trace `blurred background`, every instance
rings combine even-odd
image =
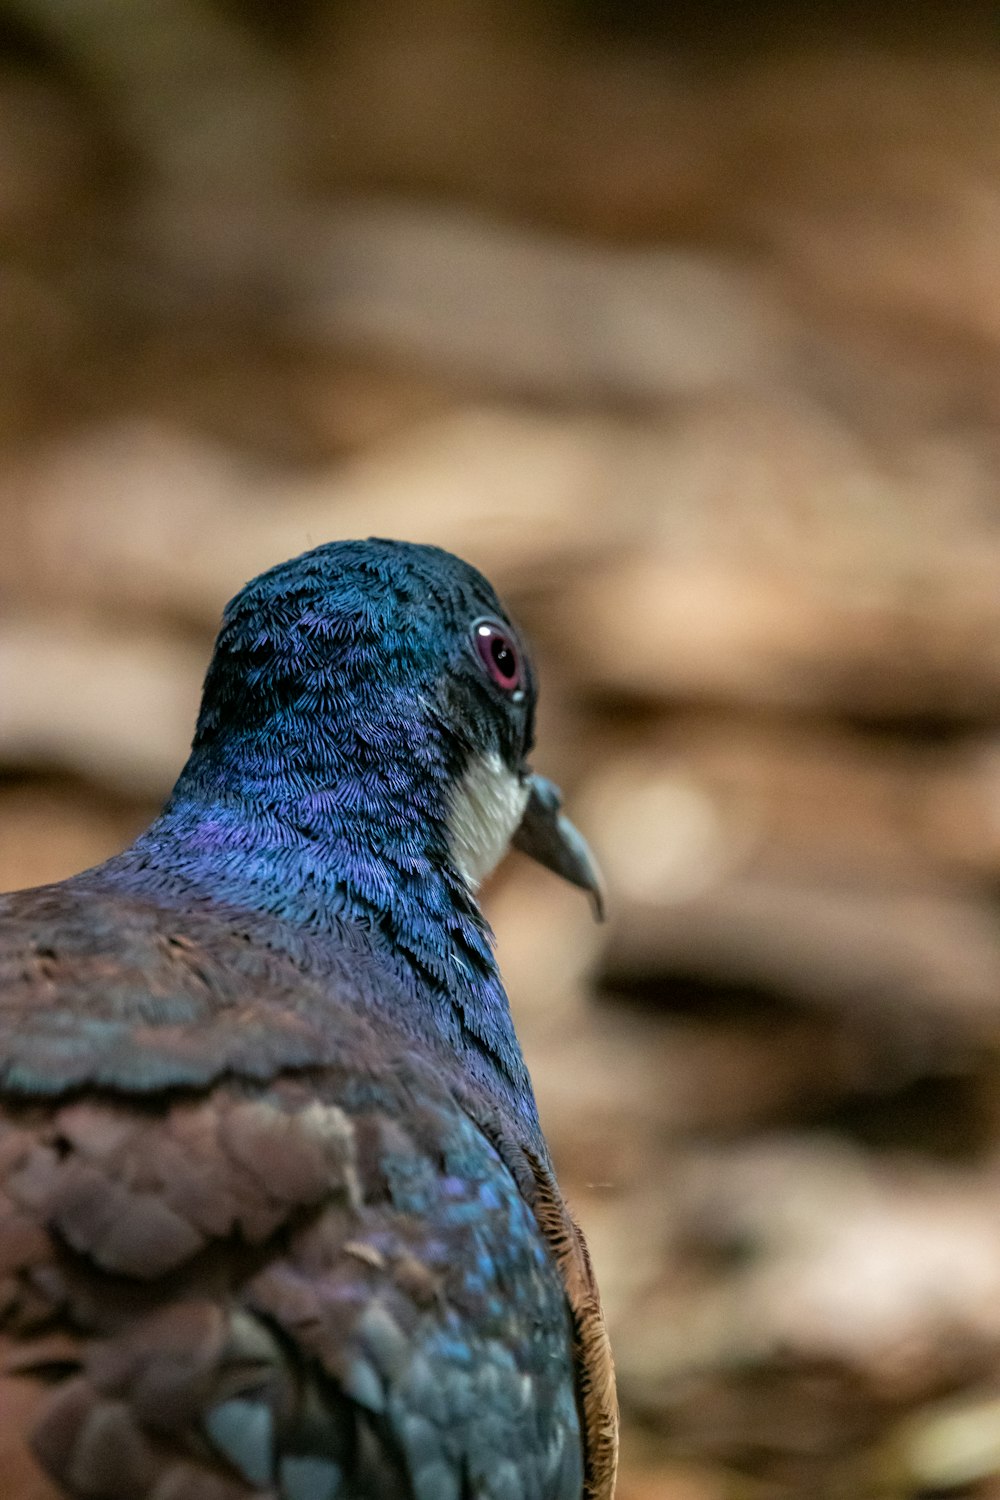
[[[182,762],[221,604],[258,569],[325,539],[372,533],[433,541],[466,555],[495,580],[535,643],[544,692],[537,766],[558,779],[607,868],[612,918],[595,929],[581,897],[514,856],[488,893],[505,973],[565,1189],[592,1243],[617,1355],[625,1426],[620,1500],[861,1500],[885,1496],[1000,1496],[1000,20],[995,3],[617,4],[612,0],[0,0],[0,888],[57,879],[120,848],[151,816]]]

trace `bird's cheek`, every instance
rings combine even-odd
[[[470,889],[475,890],[503,856],[524,815],[530,793],[530,783],[503,761],[495,751],[472,759],[452,795],[448,821],[451,852],[456,865]]]

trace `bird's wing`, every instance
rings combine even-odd
[[[353,1005],[331,1016],[331,992],[238,922],[172,915],[58,887],[0,901],[0,1459],[9,1500],[243,1500],[251,1494],[281,1500],[468,1500],[580,1500],[583,1477],[571,1307],[541,1224],[557,1210],[520,1189],[518,1172],[404,1034]],[[548,1227],[563,1267],[577,1255]]]
[[[559,1267],[573,1322],[576,1383],[582,1421],[585,1465],[584,1500],[613,1500],[617,1476],[619,1420],[614,1363],[598,1288],[586,1242],[564,1200],[550,1165],[513,1139],[505,1122],[472,1094],[463,1099],[466,1110],[493,1143],[519,1185],[523,1197],[529,1202],[549,1249]]]
[[[600,1297],[586,1241],[567,1208],[550,1168],[535,1162],[536,1189],[534,1212],[547,1242],[560,1268],[572,1313],[575,1337],[577,1388],[582,1410],[585,1460],[585,1494],[588,1500],[612,1500],[615,1491],[618,1457],[619,1418],[614,1364]]]

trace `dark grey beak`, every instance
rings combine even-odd
[[[590,894],[596,920],[603,920],[605,914],[604,885],[594,858],[586,842],[574,826],[561,812],[562,798],[559,790],[549,779],[533,774],[530,778],[530,795],[522,821],[512,840],[513,846],[525,853],[547,868]]]

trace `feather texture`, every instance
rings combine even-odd
[[[282,1500],[604,1500],[614,1484],[614,1391],[596,1291],[585,1250],[558,1194],[485,924],[449,843],[449,808],[470,765],[491,756],[518,774],[531,741],[531,706],[508,706],[483,679],[467,641],[467,622],[501,607],[479,574],[434,549],[360,542],[323,548],[252,583],[226,613],[189,762],[162,817],[124,854],[64,884],[0,898],[0,1442],[13,1500],[245,1500],[250,1495]]]

